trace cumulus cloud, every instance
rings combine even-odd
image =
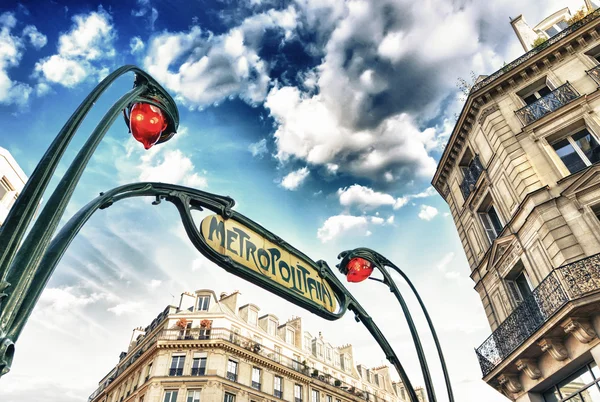
[[[438,215],[438,210],[434,207],[426,205],[421,205],[420,210],[418,217],[423,220],[430,221],[436,216]]]
[[[436,194],[435,190],[431,186],[422,192],[415,194],[411,194],[396,198],[389,194],[377,191],[365,186],[355,184],[345,188],[338,189],[337,193],[341,205],[346,207],[357,206],[365,210],[375,209],[384,206],[391,206],[395,209],[399,209],[405,205],[411,200],[417,198],[424,198]]]
[[[37,30],[37,28],[33,25],[27,25],[23,30],[22,34],[27,37],[28,37],[29,41],[34,48],[39,49],[43,48],[47,43],[47,37],[43,34]]]
[[[175,149],[173,150],[168,150],[162,153],[154,154],[150,154],[146,157],[142,157],[142,162],[139,168],[141,170],[139,177],[139,181],[150,181],[180,184],[195,188],[203,188],[207,187],[207,180],[195,172],[195,167],[191,160],[183,154],[181,150]]]
[[[309,176],[310,172],[307,167],[303,167],[286,175],[281,182],[281,187],[282,187],[288,190],[296,190],[306,179]]]
[[[115,56],[114,40],[116,35],[112,22],[112,18],[103,8],[88,14],[79,14],[72,17],[73,23],[69,31],[60,35],[57,48],[57,53],[41,60],[35,65],[35,73],[42,81],[59,84],[68,87],[74,87],[89,77],[94,77],[98,78],[105,74],[107,70],[103,64]]]
[[[370,236],[373,232],[367,228],[371,225],[380,226],[393,223],[393,215],[391,218],[385,219],[378,216],[369,216],[365,215],[361,216],[356,216],[345,214],[341,214],[329,217],[317,231],[317,238],[323,243],[328,242],[347,232],[361,233],[365,236]]]
[[[120,316],[128,314],[132,314],[141,311],[142,306],[143,306],[141,302],[130,301],[128,302],[121,303],[107,309],[107,311],[114,313],[116,316]]]
[[[22,39],[16,36],[11,33],[17,23],[17,21],[13,13],[5,12],[0,15],[0,104],[16,104],[21,106],[26,104],[33,89],[27,84],[13,80],[9,77],[8,70],[18,66],[22,58],[24,45]]]
[[[196,26],[185,32],[165,32],[154,37],[148,44],[148,49],[144,64],[147,71],[160,81],[170,90],[176,93],[180,101],[192,108],[200,108],[228,98],[238,96],[249,104],[257,104],[264,101],[270,81],[269,65],[258,55],[265,33],[274,29],[288,39],[292,37],[296,24],[296,10],[291,6],[283,10],[271,10],[246,18],[241,24],[222,34],[215,35]]]
[[[158,288],[159,288],[162,283],[162,281],[161,280],[153,279],[148,284],[148,289],[150,290],[154,290]]]

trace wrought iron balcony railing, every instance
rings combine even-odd
[[[182,376],[183,374],[183,368],[170,368],[169,372],[169,376]]]
[[[587,71],[587,73],[600,87],[600,65],[597,66]]]
[[[460,185],[461,191],[465,200],[466,200],[472,191],[473,191],[476,184],[484,169],[477,154],[471,162],[466,170],[464,170],[464,176],[463,180]]]
[[[567,82],[545,96],[526,106],[520,109],[515,112],[524,126],[531,124],[549,113],[554,111],[576,99],[581,95]]]
[[[517,307],[483,343],[476,351],[483,375],[487,375],[528,339],[561,308],[568,302],[600,290],[600,253],[553,270]]]
[[[194,376],[201,376],[205,375],[205,367],[193,367],[191,370],[191,375]]]
[[[235,382],[237,382],[237,374],[232,372],[227,372],[226,376],[228,380]]]
[[[260,391],[261,389],[261,384],[260,382],[252,381],[252,384],[251,385],[253,389]]]

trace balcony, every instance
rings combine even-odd
[[[231,381],[236,382],[237,382],[237,374],[232,372],[227,371],[229,372],[226,373],[226,378]]]
[[[252,381],[252,385],[251,383],[252,388],[258,391],[262,390],[261,389],[261,384],[260,382]]]
[[[576,90],[567,82],[545,96],[530,104],[520,109],[515,112],[524,126],[526,126],[536,121],[549,113],[554,111],[576,99],[580,96]]]
[[[460,188],[464,198],[466,200],[475,188],[476,184],[482,173],[484,169],[479,159],[478,155],[475,156],[468,167],[464,172],[464,176],[463,180],[460,185]]]
[[[600,253],[553,270],[532,292],[500,325],[483,343],[476,351],[484,378],[534,334],[539,329],[557,312],[570,301],[576,300],[600,290]]]
[[[205,367],[192,367],[191,371],[191,375],[194,376],[201,376],[205,375]]]
[[[183,368],[170,368],[169,372],[169,376],[182,376],[183,374]]]
[[[322,382],[342,390],[359,398],[366,401],[377,401],[376,396],[367,392],[354,387],[327,374],[320,374],[312,370],[306,365],[285,355],[263,346],[257,343],[252,339],[244,337],[225,328],[213,328],[209,331],[200,330],[199,328],[189,330],[187,338],[191,339],[180,339],[180,330],[172,329],[167,329],[163,330],[159,333],[157,338],[159,342],[176,342],[183,347],[187,343],[193,344],[199,341],[205,342],[220,341],[228,342],[293,370],[307,376],[312,376],[314,380]],[[226,376],[230,379],[229,376],[235,374],[228,372]]]

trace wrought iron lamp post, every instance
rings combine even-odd
[[[404,272],[384,256],[368,248],[359,248],[352,250],[347,250],[339,254],[338,258],[341,262],[337,266],[341,273],[346,276],[349,282],[363,282],[366,278],[386,284],[390,290],[395,295],[401,306],[408,323],[422,371],[428,396],[429,402],[435,402],[436,398],[430,372],[417,330],[407,305],[386,267],[393,269],[403,277],[415,295],[423,311],[434,340],[440,361],[450,402],[454,402],[454,398],[444,357],[435,329],[427,310],[417,290]],[[383,279],[370,277],[376,267],[383,274]]]
[[[51,273],[40,267],[40,263],[76,186],[93,153],[115,119],[123,112],[132,135],[148,149],[155,144],[167,141],[175,134],[179,124],[179,115],[174,100],[153,78],[136,66],[126,65],[116,70],[99,83],[74,112],[55,138],[38,164],[9,213],[0,231],[0,376],[10,369],[15,349],[14,344],[31,313]],[[27,237],[23,240],[25,233],[33,218],[42,196],[67,147],[83,120],[102,93],[119,77],[128,72],[135,72],[134,87],[114,103],[95,128],[65,173],[40,214]]]

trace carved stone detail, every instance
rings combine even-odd
[[[556,338],[544,338],[537,342],[541,348],[542,352],[548,352],[555,360],[559,361],[563,361],[568,357],[568,353],[561,340]]]
[[[600,36],[599,36],[597,31],[595,30],[593,30],[589,32],[591,36],[594,41],[600,39]]]
[[[595,331],[587,319],[578,318],[574,318],[570,317],[561,324],[561,326],[567,334],[572,334],[576,339],[582,343],[588,343],[592,340],[597,336]]]
[[[540,71],[537,65],[533,64],[531,67],[535,75],[537,75],[541,72]]]
[[[516,393],[521,392],[523,388],[516,375],[512,374],[501,374],[498,378],[499,383],[506,388],[506,390],[512,393]]]
[[[536,361],[532,359],[519,359],[516,363],[518,370],[526,373],[531,379],[535,380],[541,378],[542,374],[538,366]]]
[[[479,123],[482,124],[487,117],[496,111],[500,109],[499,108],[497,104],[495,104],[485,109],[483,109],[479,118]]]
[[[586,41],[583,37],[579,36],[581,37],[577,38],[577,41],[581,47],[585,47],[587,46],[587,42]]]
[[[554,57],[558,60],[561,61],[562,59],[562,53],[561,55],[560,51],[557,51],[553,53]]]
[[[565,46],[566,49],[568,53],[572,55],[573,53],[574,55],[575,51],[573,47],[569,44]]]

